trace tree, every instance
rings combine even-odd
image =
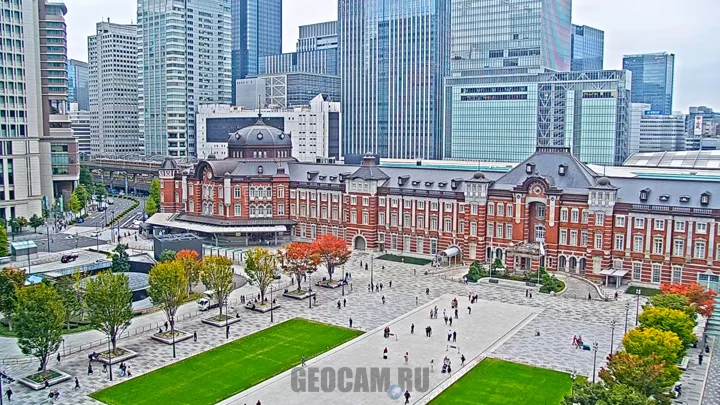
[[[276,256],[271,253],[268,250],[256,247],[248,251],[245,267],[245,271],[248,277],[248,280],[259,288],[261,297],[261,304],[265,299],[265,294],[267,289],[273,281],[277,265]]]
[[[145,213],[149,216],[151,216],[158,212],[158,204],[152,198],[148,198],[145,203]]]
[[[683,295],[677,294],[666,294],[659,294],[649,297],[649,303],[654,307],[659,307],[680,310],[687,314],[691,319],[695,319],[696,313],[696,309],[695,305],[690,303],[689,299]]]
[[[209,256],[204,259],[202,265],[202,281],[206,288],[213,291],[219,305],[220,311],[221,316],[223,304],[233,290],[233,277],[234,273],[232,267],[232,261],[226,257],[222,256]]]
[[[83,306],[80,301],[79,295],[76,293],[74,280],[70,277],[65,276],[58,279],[54,286],[57,293],[65,309],[64,313],[65,321],[68,330],[70,330],[70,324],[71,320],[77,317],[82,312]]]
[[[36,214],[33,214],[29,221],[29,225],[33,228],[35,233],[37,233],[37,228],[43,225],[45,221],[40,217]]]
[[[564,405],[658,405],[644,396],[625,384],[617,384],[610,386],[603,383],[594,384],[587,381],[581,381],[573,384],[573,393],[565,396],[562,403]]]
[[[94,184],[93,189],[94,194],[98,197],[98,201],[100,201],[103,199],[100,197],[104,197],[108,195],[107,189],[106,188],[104,184],[100,182]]]
[[[8,321],[9,329],[11,332],[12,330],[14,315],[17,303],[17,294],[20,289],[24,287],[26,276],[25,272],[21,269],[8,267],[0,270],[0,311]]]
[[[670,365],[674,365],[678,363],[680,353],[683,352],[683,344],[679,337],[674,333],[653,328],[644,328],[640,329],[634,329],[628,332],[623,339],[623,345],[626,351],[630,354],[642,357],[648,357],[654,354],[662,361]]]
[[[6,257],[10,255],[9,245],[7,233],[5,226],[1,226],[3,227],[0,227],[0,257]]]
[[[128,328],[133,317],[132,308],[132,293],[129,287],[129,277],[122,273],[113,273],[109,271],[105,271],[86,281],[85,288],[85,299],[88,311],[88,317],[91,324],[95,329],[107,335],[112,345],[113,354],[117,349],[117,340],[120,334]]]
[[[638,318],[643,328],[652,328],[675,333],[683,343],[685,349],[697,341],[697,339],[693,331],[694,327],[694,322],[682,311],[673,309],[658,307],[651,307],[643,311]],[[679,355],[684,356],[686,349]]]
[[[175,260],[179,262],[183,266],[188,283],[188,295],[192,292],[193,285],[197,283],[200,279],[202,271],[202,267],[199,258],[199,254],[193,250],[180,250],[175,257]]]
[[[159,258],[161,262],[166,262],[175,260],[177,253],[176,251],[172,250],[165,250],[163,251],[162,251]]]
[[[34,356],[40,360],[40,367],[44,373],[50,355],[57,350],[62,340],[62,333],[64,317],[64,308],[56,291],[51,287],[43,283],[20,289],[17,294],[17,307],[15,313],[16,327],[18,339],[18,344],[23,354]]]
[[[615,354],[608,356],[607,368],[602,368],[599,374],[600,378],[608,385],[623,384],[631,387],[646,397],[660,398],[667,392],[679,378],[682,371],[673,364],[667,364],[653,354],[644,357],[632,355],[624,351],[620,351]]]
[[[332,276],[336,267],[344,264],[349,260],[351,252],[349,250],[344,240],[331,234],[327,234],[319,237],[312,244],[314,253],[325,265],[329,275],[329,279],[332,280]]]
[[[73,290],[77,297],[77,299],[80,304],[80,314],[83,321],[85,320],[85,315],[86,307],[84,288],[83,281],[87,275],[79,271],[72,274],[71,278],[73,282]]]
[[[176,261],[158,263],[150,270],[149,277],[149,286],[148,293],[153,303],[160,306],[163,310],[168,320],[173,328],[172,332],[174,335],[174,321],[177,310],[187,296],[187,280],[182,265]]]
[[[715,299],[716,293],[709,289],[696,283],[683,284],[675,283],[663,283],[661,286],[661,291],[666,294],[679,294],[687,297],[690,303],[695,305],[697,313],[709,318],[711,316],[714,309]]]
[[[90,195],[87,189],[84,185],[81,184],[76,188],[74,193],[76,193],[81,204],[84,209],[86,205],[88,200],[90,199]]]
[[[11,228],[14,233],[18,233],[21,232],[23,227],[27,226],[27,220],[23,217],[16,217],[12,219],[11,218],[10,224]]]
[[[285,252],[280,252],[280,257],[281,267],[287,275],[296,279],[297,283],[297,292],[301,291],[301,281],[303,277],[316,271],[320,261],[319,257],[315,253],[312,245],[301,242],[292,242],[285,247]]]
[[[74,192],[73,191],[69,200],[67,207],[70,211],[76,214],[80,212],[82,208],[82,205],[76,193]]]
[[[161,200],[160,199],[160,194],[161,192],[159,179],[158,178],[154,178],[151,183],[150,188],[149,199],[152,199],[157,207],[160,207]]]
[[[93,179],[91,171],[86,167],[81,167],[79,175],[79,183],[84,186],[89,188],[93,186]]]
[[[127,252],[127,245],[120,244],[114,249],[114,253],[112,257],[112,271],[115,273],[120,273],[130,271],[129,255]]]

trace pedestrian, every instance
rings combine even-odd
[[[164,324],[165,330],[166,332],[168,329],[168,323],[166,320]]]
[[[80,389],[80,385],[78,377],[75,377],[75,385],[74,390],[76,391]]]
[[[588,300],[591,300],[592,298],[591,293],[588,293]]]
[[[11,396],[12,398],[13,392],[12,390],[9,386],[5,392],[5,396],[6,395],[9,402],[11,401]]]
[[[418,298],[416,295],[416,307],[418,304]]]
[[[382,291],[383,287],[383,283],[381,283],[379,284],[380,288],[380,291]]]
[[[360,267],[362,270],[363,265],[362,260],[360,262]]]
[[[529,289],[526,289],[525,294],[526,298],[530,297],[529,296]]]
[[[390,280],[389,283],[389,288],[392,288],[392,280]]]
[[[349,321],[349,327],[352,328],[353,322],[352,318],[350,318]]]
[[[194,342],[197,342],[197,333],[198,332],[194,331],[193,336]]]
[[[434,372],[434,359],[431,359],[430,364],[431,372]]]
[[[383,306],[385,303],[385,298],[383,294],[382,299]]]
[[[261,405],[261,401],[259,399],[256,404],[257,405]]]
[[[529,294],[529,298],[532,299],[532,295],[533,297],[532,292],[533,291],[530,291]]]
[[[413,275],[416,276],[416,269],[413,269]]]
[[[301,367],[305,367],[306,366],[304,354],[303,356],[302,354],[301,359]]]
[[[469,316],[471,313],[471,307],[469,306],[467,307],[468,311]]]
[[[444,319],[446,326],[448,322],[448,317],[446,316],[444,316]]]
[[[452,337],[452,330],[448,330],[447,337],[447,341],[450,342]]]
[[[61,356],[59,351],[57,354],[57,363],[60,364],[61,360]]]
[[[87,373],[89,375],[93,375],[93,372],[92,363],[90,363],[88,364]]]
[[[447,318],[446,311],[447,310],[443,309],[443,314],[444,318]]]
[[[698,365],[702,365],[703,360],[703,356],[704,357],[702,353],[701,352],[698,356]]]
[[[453,319],[452,318],[448,318],[449,322],[449,326],[452,326]]]
[[[414,334],[414,324],[415,323],[411,324],[411,334]]]
[[[577,349],[577,336],[575,335],[573,336],[572,345],[575,346]]]
[[[466,359],[464,355],[465,354],[461,354],[461,366],[464,366]]]
[[[129,366],[126,366],[126,372],[128,377],[131,377],[132,376]]]
[[[365,267],[365,271],[367,271],[368,270],[368,266],[366,262]]]
[[[433,319],[433,311],[431,308],[430,313],[430,319]]]
[[[455,311],[455,319],[458,319],[458,309],[456,306]]]
[[[43,378],[44,386],[45,388],[49,388],[49,379],[46,377]]]
[[[388,349],[386,346],[383,351],[383,359],[387,360],[388,354]]]
[[[453,342],[456,342],[457,334],[457,333],[455,330],[453,333]]]
[[[616,291],[614,294],[614,298],[617,302],[619,295],[620,294]]]
[[[404,356],[404,361],[406,365],[408,364],[409,356],[407,351]]]
[[[107,364],[105,363],[103,363],[103,372],[106,373],[107,373]]]
[[[426,295],[429,295],[429,288],[426,288]]]
[[[409,404],[409,400],[411,396],[408,390],[406,388],[405,394],[404,392],[405,402],[406,405]]]
[[[341,302],[339,299],[337,302],[337,308],[340,309],[341,309]]]
[[[346,299],[343,299],[343,307],[346,307]]]

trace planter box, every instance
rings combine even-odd
[[[176,335],[174,341],[176,343],[192,338],[192,334],[176,329],[175,332]],[[154,333],[151,337],[153,340],[170,345],[173,344],[173,340],[171,336],[165,337]],[[168,329],[168,334],[170,332]]]
[[[48,369],[47,372],[51,374],[51,378],[49,378],[48,382],[50,386],[52,386],[72,379],[71,375],[55,369]],[[34,390],[41,390],[45,388],[45,385],[43,381],[37,382],[31,379],[30,378],[41,373],[38,372],[18,379],[18,382]]]
[[[310,297],[315,296],[316,293],[314,291],[310,292],[304,291],[303,289],[302,294],[297,294],[296,291],[290,291],[287,293],[283,293],[283,296],[289,298],[297,300],[303,300]]]
[[[252,311],[263,313],[269,312],[271,310],[271,306],[268,304],[266,305],[245,305],[244,308],[245,308]],[[274,310],[279,309],[280,305],[276,303],[272,305],[272,309]]]
[[[97,361],[106,364],[114,364],[124,362],[139,355],[135,352],[118,346],[117,350],[122,350],[124,354],[120,355],[114,356],[110,359],[103,356],[107,356],[108,351],[98,352],[99,356]]]
[[[215,320],[211,318],[202,319],[201,322],[205,324],[211,325],[217,327],[225,327],[227,322],[227,325],[230,325],[240,321],[241,319],[237,317],[232,317],[232,316],[227,318],[227,321],[225,319],[221,320]]]

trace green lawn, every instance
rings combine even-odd
[[[630,286],[625,294],[630,295],[634,295],[636,294],[636,290],[640,290],[642,296],[650,297],[661,293],[661,290],[657,289],[650,288],[644,287],[636,287]]]
[[[493,359],[487,358],[443,392],[429,404],[434,405],[457,404],[497,405],[518,404],[525,404],[542,405],[546,404],[559,405],[565,394],[570,393],[572,382],[569,374]]]
[[[299,364],[303,354],[307,360],[360,335],[359,331],[298,319],[293,319],[256,333],[120,384],[94,393],[92,397],[108,404],[119,405],[155,405],[162,404],[185,405],[211,405],[249,388]],[[130,362],[142,361],[142,357]]]
[[[401,256],[390,254],[384,254],[376,258],[379,260],[383,260],[396,262],[401,263],[417,265],[423,266],[431,263],[433,261],[425,259],[406,256]]]

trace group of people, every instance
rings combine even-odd
[[[574,335],[573,338],[573,346],[574,346],[578,349],[584,349],[584,344],[581,336],[579,335]]]

